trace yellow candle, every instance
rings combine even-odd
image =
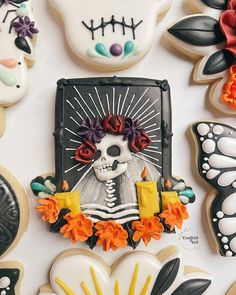
[[[144,181],[140,182],[137,182],[136,184],[138,200],[140,218],[148,218],[154,216],[154,214],[159,213],[160,211],[159,198],[159,194],[157,188],[157,181]]]
[[[56,193],[54,197],[58,200],[59,206],[62,209],[69,209],[73,214],[77,214],[81,213],[80,202],[80,194],[77,190],[77,192],[70,192]]]
[[[176,191],[169,191],[167,192],[161,192],[162,204],[162,210],[165,210],[167,208],[167,204],[172,203],[170,204],[180,203],[180,200],[178,195]]]

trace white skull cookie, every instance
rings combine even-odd
[[[137,62],[146,55],[151,46],[158,16],[168,9],[170,2],[169,0],[128,0],[101,0],[97,1],[79,0],[49,0],[51,5],[62,18],[64,23],[66,36],[69,45],[75,54],[83,61],[87,64],[105,70],[118,70],[129,67]]]
[[[36,28],[32,12],[32,4],[30,0],[0,0],[0,80],[0,104],[1,112],[0,117],[1,121],[1,128],[0,133],[3,134],[5,124],[4,115],[4,108],[14,104],[25,96],[28,86],[28,66],[32,65],[34,61],[34,55],[33,42],[34,36],[38,33],[38,29]]]

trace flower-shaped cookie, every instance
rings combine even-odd
[[[203,83],[209,83],[216,82],[211,85],[209,93],[210,100],[216,108],[225,113],[236,114],[236,93],[235,89],[236,81],[236,70],[234,65],[236,61],[236,35],[235,31],[236,11],[236,2],[233,0],[217,0],[213,1],[207,0],[189,0],[194,10],[197,14],[190,15],[179,20],[170,26],[166,35],[170,41],[177,49],[193,58],[197,57],[199,61],[196,63],[193,75],[194,82]]]

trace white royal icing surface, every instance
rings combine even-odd
[[[218,170],[213,169],[209,170],[206,174],[206,176],[208,179],[212,179],[216,177],[216,176],[220,174],[220,171]]]
[[[79,294],[82,293],[81,282],[85,283],[91,294],[97,294],[91,274],[91,267],[92,267],[96,275],[101,291],[107,294],[114,294],[115,281],[119,281],[119,294],[125,295],[129,295],[130,284],[136,267],[138,264],[138,274],[135,286],[135,294],[140,294],[148,277],[151,276],[150,283],[145,294],[150,295],[157,277],[163,266],[169,261],[179,257],[179,251],[172,253],[162,264],[157,257],[151,254],[143,252],[134,252],[122,259],[112,268],[112,272],[110,274],[109,268],[99,259],[87,251],[84,251],[73,255],[69,253],[58,258],[53,265],[50,274],[50,284],[53,292],[58,295],[65,295],[65,293],[56,281],[59,280],[58,279],[69,287],[71,291]],[[172,294],[176,289],[180,285],[185,281],[190,279],[197,278],[210,279],[206,273],[200,272],[191,273],[185,276],[184,273],[184,267],[180,259],[180,268],[175,281],[165,293],[165,295]],[[52,293],[44,293],[41,291],[40,295],[47,295]]]
[[[223,218],[225,219],[220,220],[218,225],[221,233],[225,235],[230,235],[235,233],[236,231],[236,218]]]
[[[214,152],[216,145],[214,141],[215,140],[208,139],[204,141],[202,145],[202,148],[204,152],[209,154],[210,153]]]
[[[218,125],[217,125],[213,127],[213,132],[215,135],[219,135],[223,134],[224,130],[222,126]]]
[[[94,1],[80,0],[49,0],[50,4],[58,13],[62,18],[64,23],[66,36],[69,45],[75,54],[82,60],[88,64],[107,70],[120,69],[128,67],[136,63],[147,54],[152,44],[156,25],[157,17],[159,15],[168,8],[170,4],[170,0],[122,0],[118,1],[112,0],[99,0]],[[121,22],[123,17],[126,24],[130,25],[133,19],[135,25],[142,21],[135,30],[135,40],[133,36],[132,28],[125,28],[125,35],[122,26],[118,24],[114,26],[114,32],[111,24],[104,28],[104,37],[101,28],[94,32],[94,41],[91,33],[82,22],[91,27],[91,20],[94,20],[94,27],[100,26],[103,17],[104,22],[109,22],[113,16],[116,21]],[[132,41],[135,48],[130,55],[125,56],[122,54],[116,57],[110,54],[110,47],[114,44],[119,44],[124,48],[126,41]],[[105,47],[108,57],[98,54],[95,49],[96,45],[101,43]]]
[[[9,278],[7,277],[3,277],[1,278],[0,279],[0,288],[5,288],[9,287],[9,286],[11,282]]]
[[[17,16],[16,12],[9,14],[5,22],[3,23],[4,18],[8,10],[17,9],[10,5],[3,4],[0,9],[0,74],[0,105],[5,106],[11,105],[15,103],[24,97],[27,91],[29,82],[27,60],[34,61],[35,57],[32,42],[32,40],[26,37],[28,43],[31,49],[31,55],[17,48],[15,44],[15,40],[17,35],[13,27],[11,34],[9,34],[9,29],[11,21]],[[1,64],[1,61],[6,59],[13,59],[17,61],[17,65],[13,68],[9,68]],[[22,3],[26,6],[27,14],[33,22],[34,19],[32,11],[32,4],[30,0]],[[6,72],[10,74],[14,85],[12,86],[8,86],[2,82],[4,78]]]
[[[225,172],[220,176],[218,180],[218,184],[223,187],[225,187],[233,183],[236,179],[236,171],[228,171],[230,172]],[[236,213],[236,210],[235,211]]]
[[[236,193],[234,193],[232,194],[225,199],[222,205],[222,209],[224,213],[228,215],[232,215],[235,214],[236,210]]]
[[[214,154],[209,157],[209,163],[212,167],[217,168],[232,168],[236,167],[236,160],[228,157],[216,154]]]
[[[224,155],[229,156],[236,157],[236,139],[234,138],[228,137],[224,137],[220,139],[219,140],[217,144],[218,148]]]
[[[203,123],[202,123],[198,125],[197,130],[199,134],[199,135],[203,136],[207,135],[207,134],[210,130],[210,128],[207,124]]]
[[[236,252],[236,238],[233,238],[230,243],[230,247],[232,251]]]

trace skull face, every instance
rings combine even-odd
[[[105,181],[110,180],[119,176],[126,172],[128,165],[128,161],[132,160],[132,156],[128,146],[128,142],[123,140],[123,135],[118,135],[120,136],[108,134],[102,139],[101,143],[96,144],[97,150],[97,155],[94,162],[93,167],[96,176],[99,181]]]
[[[11,105],[23,98],[27,91],[29,82],[28,73],[28,65],[32,65],[34,61],[34,52],[32,40],[28,37],[23,40],[19,38],[17,33],[13,27],[10,31],[12,20],[19,21],[18,17],[29,17],[32,22],[34,20],[31,1],[26,1],[16,6],[3,2],[0,8],[0,83],[0,105],[6,107]]]
[[[119,70],[130,66],[137,62],[146,55],[152,45],[152,41],[156,26],[157,16],[163,13],[169,6],[170,0],[90,0],[49,0],[52,6],[62,18],[64,22],[66,35],[69,45],[74,52],[81,60],[105,70]]]

